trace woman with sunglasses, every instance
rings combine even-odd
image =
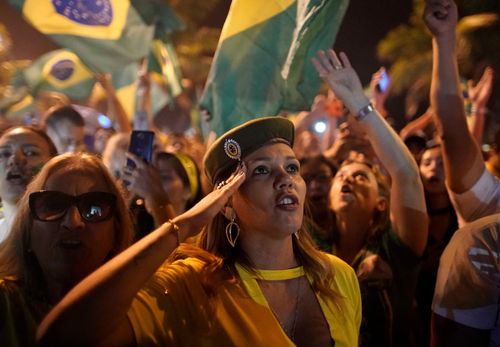
[[[132,225],[120,191],[106,168],[98,158],[87,154],[66,154],[54,158],[47,162],[28,187],[26,192],[19,203],[19,209],[9,237],[0,249],[0,346],[25,346],[34,345],[35,332],[38,324],[49,310],[77,283],[104,263],[123,250],[131,243]]]

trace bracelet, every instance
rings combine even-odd
[[[479,107],[474,104],[473,104],[470,109],[470,114],[474,114],[472,115],[479,114],[485,114],[487,109],[487,108],[483,106],[484,107]]]
[[[357,115],[354,116],[354,117],[357,121],[361,121],[369,114],[375,110],[372,104],[370,103],[369,103],[358,111]]]
[[[174,232],[177,238],[177,244],[180,244],[179,236],[179,232],[180,228],[179,227],[172,219],[168,219],[167,222],[168,223],[172,226]]]

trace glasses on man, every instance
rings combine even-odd
[[[57,191],[40,191],[29,194],[29,205],[31,214],[33,218],[42,221],[48,222],[60,220],[64,217],[71,206],[76,206],[81,217],[87,222],[94,223],[104,221],[112,217],[116,208],[116,197],[114,194],[105,192],[89,192],[76,196],[70,195]]]

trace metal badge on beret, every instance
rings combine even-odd
[[[240,161],[241,159],[241,148],[238,142],[232,139],[226,139],[224,145],[224,151],[229,158]]]

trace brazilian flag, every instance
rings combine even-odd
[[[32,95],[37,95],[39,91],[54,91],[64,94],[70,98],[79,100],[86,99],[91,93],[94,83],[93,73],[81,62],[77,55],[70,51],[64,49],[60,49],[45,54],[33,62],[27,67],[21,71],[22,82],[30,88]]]
[[[258,116],[276,115],[285,110],[296,111],[309,109],[321,83],[320,79],[312,66],[311,59],[319,49],[331,48],[350,0],[233,0],[229,13],[223,28],[215,56],[201,100],[201,107],[211,113],[211,127],[218,135],[235,126]]]
[[[112,76],[113,87],[115,88],[116,94],[129,119],[132,120],[138,103],[137,90],[137,76],[139,72],[139,63],[131,63],[119,72],[113,73]],[[171,101],[171,100],[164,88],[157,84],[155,80],[152,78],[151,90],[152,108],[153,115]],[[97,93],[94,97],[101,99],[106,97],[105,92],[102,88],[99,88],[93,92]]]
[[[130,120],[132,120],[140,98],[137,95],[137,77],[139,70],[139,64],[133,63],[124,68],[121,72],[113,74],[113,85],[116,91],[117,96],[125,110]],[[151,81],[151,93],[152,111],[153,115],[163,108],[171,99],[166,90],[161,86],[152,78]]]
[[[33,98],[30,94],[27,94],[19,101],[9,107],[3,111],[7,120],[20,123],[20,122],[24,122],[24,118],[31,115],[34,115],[36,112],[35,102]]]
[[[182,91],[182,76],[176,52],[171,41],[165,42],[156,38],[151,44],[151,49],[148,61],[148,70],[154,79],[156,80],[165,87],[168,93],[172,98],[178,96]]]
[[[172,8],[163,2],[138,0],[131,0],[133,5],[147,24],[155,26],[154,38],[150,45],[147,69],[153,78],[155,82],[164,87],[170,98],[173,98],[181,93],[182,89],[181,83],[182,77],[178,60],[177,55],[172,42],[172,35],[185,29],[185,25],[181,18],[179,18]]]
[[[154,33],[154,25],[147,24],[129,0],[8,0],[12,5],[22,11],[24,18],[36,29],[50,37],[61,46],[69,49],[79,56],[86,66],[94,72],[115,72],[147,55]]]

